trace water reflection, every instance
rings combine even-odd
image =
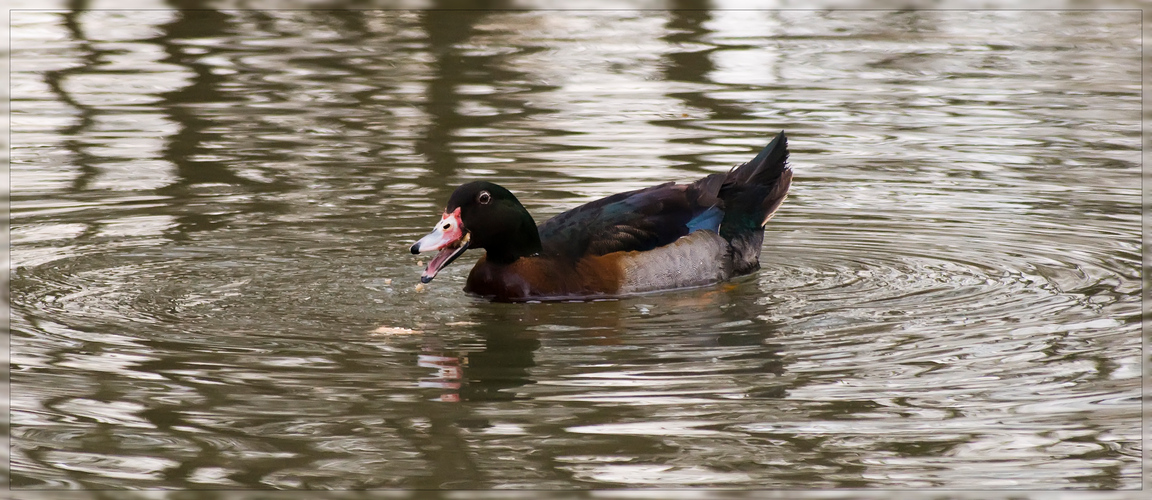
[[[659,306],[636,302],[642,300],[578,302],[552,310],[544,304],[534,310],[476,305],[468,320],[446,324],[468,339],[458,346],[448,345],[441,336],[425,337],[416,365],[433,370],[418,380],[418,386],[441,389],[438,399],[446,402],[533,399],[541,391],[525,387],[538,381],[531,375],[537,365],[535,354],[545,345],[571,352],[586,352],[588,357],[561,381],[550,381],[546,399],[577,401],[661,404],[708,399],[773,398],[784,397],[787,383],[781,380],[786,371],[780,345],[769,342],[774,333],[769,323],[749,332],[749,314],[755,306],[755,297],[741,296],[732,286],[715,290],[686,292],[679,299]],[[734,391],[717,382],[736,377],[749,384]],[[708,325],[688,335],[672,329],[675,324]],[[669,334],[650,330],[661,325],[669,327]],[[667,343],[665,348],[652,349],[652,344]],[[551,392],[564,387],[562,396]]]
[[[677,9],[669,11],[665,30],[667,34],[661,38],[675,49],[665,54],[664,77],[667,81],[698,85],[702,82],[708,82],[717,69],[713,60],[723,47],[711,44],[709,39],[712,32],[706,26],[714,20],[711,12],[706,10],[690,10],[689,2],[678,2]],[[682,100],[689,109],[706,111],[709,121],[733,121],[748,118],[748,109],[733,102],[717,98],[702,88],[698,91],[673,92],[668,95]],[[653,122],[658,125],[672,127],[700,128],[703,124],[676,118]],[[668,156],[669,160],[691,164],[700,163],[696,157]],[[793,130],[792,123],[780,122],[777,128]],[[778,71],[770,67],[762,69],[778,76]]]
[[[650,486],[1125,488],[1139,484],[1139,269],[1139,19],[1122,12],[850,12],[680,10],[652,12],[439,11],[86,11],[75,1],[68,12],[20,12],[13,15],[12,483],[19,488],[545,488]],[[406,250],[457,184],[479,177],[495,179],[519,194],[539,220],[602,195],[729,168],[782,128],[794,138],[795,192],[768,230],[762,272],[722,286],[587,303],[493,304],[460,293],[469,263],[450,268],[423,292],[413,288],[420,270]]]
[[[542,345],[535,334],[519,334],[495,333],[484,337],[484,349],[449,355],[437,346],[425,346],[418,359],[419,366],[436,369],[434,376],[421,378],[418,385],[422,387],[435,387],[443,389],[438,399],[445,402],[476,401],[500,401],[518,399],[515,389],[533,383],[528,370],[535,366],[533,352]]]

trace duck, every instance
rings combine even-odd
[[[688,184],[671,182],[611,195],[571,209],[538,224],[513,193],[496,183],[482,180],[465,183],[453,191],[434,229],[411,246],[411,253],[437,252],[424,269],[420,281],[429,284],[437,274],[471,248],[485,250],[468,275],[463,292],[501,302],[612,298],[659,291],[711,285],[758,271],[766,226],[787,196],[792,180],[786,134],[782,131],[751,160],[724,173],[711,174]]]

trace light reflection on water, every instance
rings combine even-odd
[[[674,486],[839,487],[1132,488],[1139,482],[1139,35],[1138,12],[526,12],[92,11],[13,13],[12,315],[13,484],[20,488],[429,488]],[[789,201],[769,226],[760,273],[725,285],[589,303],[491,304],[459,292],[474,255],[445,270],[423,293],[413,288],[420,270],[406,248],[427,229],[454,186],[476,178],[494,179],[517,193],[539,221],[599,196],[671,180],[686,181],[742,163],[781,128],[789,133],[796,178]]]

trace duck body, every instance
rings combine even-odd
[[[582,257],[574,261],[547,255],[525,257],[508,264],[490,263],[482,256],[470,272],[464,291],[501,300],[553,300],[620,296],[653,291],[706,285],[726,280],[734,275],[728,261],[727,245],[717,233],[710,231],[697,231],[670,244],[647,251],[628,251]]]
[[[484,248],[488,252],[476,262],[468,278],[464,291],[501,301],[554,300],[610,297],[712,284],[758,270],[765,225],[786,197],[791,181],[786,138],[783,131],[752,160],[724,174],[712,174],[689,184],[668,183],[613,195],[566,211],[537,226],[513,194],[493,183],[480,181],[464,184],[454,192],[437,228],[412,246],[413,253],[439,249],[421,278],[428,283],[436,273],[469,248]]]

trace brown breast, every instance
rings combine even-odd
[[[573,263],[561,259],[539,256],[521,258],[507,265],[489,263],[485,257],[481,257],[471,271],[464,291],[501,300],[561,299],[571,297],[618,296],[623,278],[620,252],[601,256],[587,256]]]

